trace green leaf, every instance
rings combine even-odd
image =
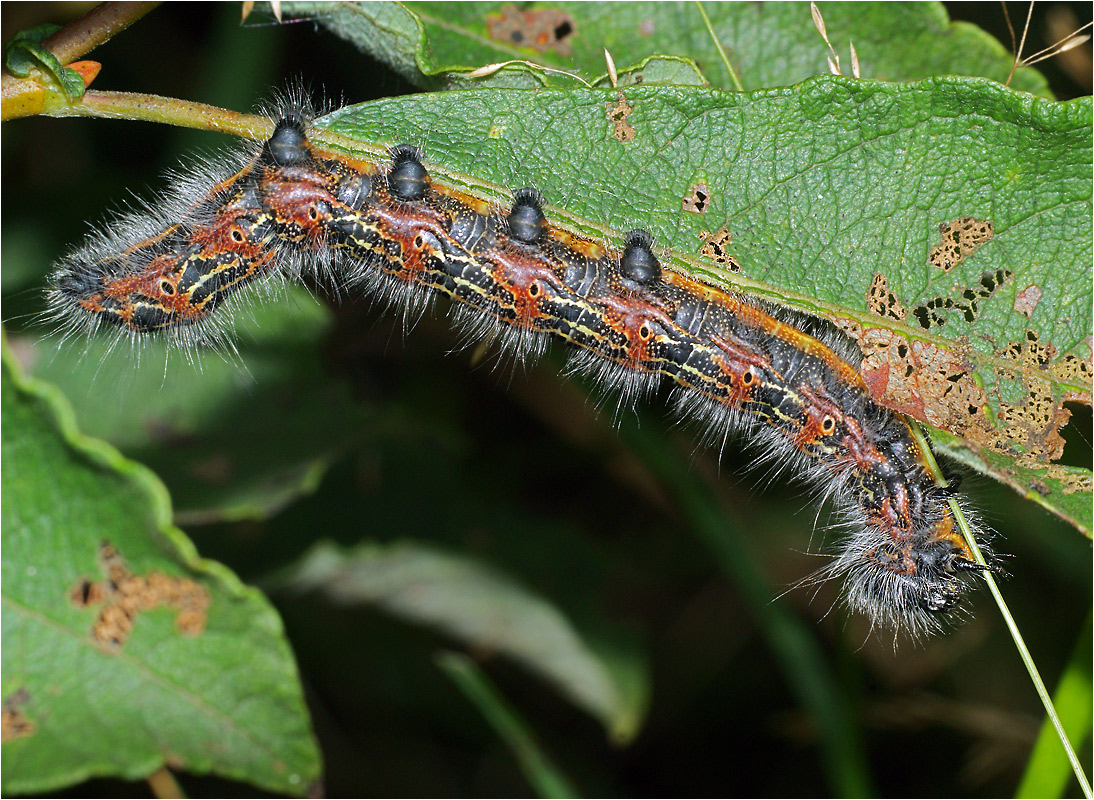
[[[319,544],[271,585],[299,592],[319,591],[340,604],[374,604],[397,616],[442,631],[473,649],[504,654],[554,686],[564,697],[598,719],[618,742],[627,742],[637,734],[645,712],[646,696],[626,691],[649,683],[633,680],[634,657],[622,658],[618,648],[604,655],[592,640],[582,636],[555,606],[491,568],[471,558],[450,554],[408,540],[385,545],[366,544],[347,551],[329,543]]]
[[[555,3],[524,8],[505,1],[485,3],[286,3],[286,12],[307,15],[385,63],[416,85],[430,89],[482,86],[482,82],[469,83],[463,72],[491,63],[523,59],[573,72],[589,80],[606,72],[603,50],[609,50],[621,70],[654,55],[676,55],[698,65],[711,85],[732,90],[729,75],[694,3]],[[1011,70],[1012,57],[1000,43],[973,25],[950,22],[941,3],[825,3],[820,4],[828,36],[840,59],[842,74],[851,75],[850,43],[856,48],[863,77],[889,81],[906,81],[947,74],[987,77],[1003,83]],[[813,24],[808,3],[710,3],[704,4],[717,36],[747,90],[787,85],[828,73],[828,47]],[[549,75],[524,72],[523,76],[494,76],[490,85],[529,88],[547,85],[570,88],[574,82]],[[1035,69],[1023,68],[1010,81],[1015,88],[1049,97],[1046,81]]]
[[[40,53],[46,52],[48,56],[53,56],[36,45],[61,29],[60,25],[49,23],[44,23],[33,28],[18,32],[7,45],[5,49],[5,67],[17,77],[27,77],[30,69],[40,63]]]
[[[40,42],[60,29],[60,26],[47,23],[17,34],[9,44],[5,53],[5,65],[8,70],[19,77],[27,77],[35,66],[48,74],[69,99],[75,99],[82,96],[86,87],[82,77],[74,70],[63,66],[53,53],[40,46]]]
[[[86,85],[82,76],[75,70],[67,67],[63,67],[58,71],[52,73],[66,96],[70,99],[76,99],[82,97],[86,89]]]
[[[236,327],[240,355],[199,352],[193,362],[158,341],[141,342],[140,359],[146,367],[134,370],[129,348],[113,348],[110,337],[95,337],[83,347],[50,339],[21,341],[37,376],[55,383],[73,399],[77,416],[89,434],[108,440],[127,455],[151,467],[170,488],[179,522],[264,518],[315,487],[330,462],[347,451],[369,430],[368,413],[353,400],[344,384],[325,375],[319,349],[331,326],[331,313],[304,290],[295,287],[241,315]]]
[[[165,489],[150,471],[126,459],[106,444],[77,432],[71,409],[53,386],[21,377],[4,342],[2,399],[3,671],[3,710],[19,719],[18,735],[2,745],[4,793],[39,794],[99,775],[141,780],[164,766],[200,774],[211,772],[284,794],[304,795],[319,775],[320,763],[294,664],[278,616],[259,592],[246,587],[224,566],[199,559],[186,535],[170,525],[170,505]]]
[[[594,90],[483,90],[396,98],[341,109],[319,123],[375,152],[375,143],[410,141],[425,147],[437,178],[504,203],[507,188],[533,184],[555,205],[555,216],[584,233],[620,241],[618,232],[641,226],[650,229],[678,269],[831,320],[855,337],[865,353],[863,375],[881,402],[957,436],[971,466],[1035,494],[1036,501],[1087,531],[1091,530],[1090,473],[1084,469],[1066,485],[1048,458],[1057,456],[1063,401],[1090,396],[1091,304],[1088,243],[1091,237],[1091,100],[1054,103],[977,79],[940,78],[899,85],[827,76],[794,87],[741,95],[693,87],[630,87],[624,93]],[[942,225],[967,218],[991,222],[994,235],[944,270],[937,257]],[[728,233],[725,264],[715,266],[701,254],[711,230]],[[881,276],[894,302],[879,309],[874,290]],[[699,187],[705,196],[701,214],[684,209]],[[1032,286],[1041,292],[1032,310],[1020,302]],[[618,112],[625,101],[627,133],[619,131]]]

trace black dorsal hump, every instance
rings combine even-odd
[[[543,197],[535,188],[525,187],[515,191],[512,207],[508,217],[508,225],[511,238],[521,243],[530,244],[542,241],[545,237],[548,229],[546,218],[542,209]]]
[[[421,163],[422,151],[410,144],[400,144],[391,149],[392,166],[388,174],[388,185],[391,193],[395,198],[406,201],[416,201],[424,197],[430,187],[430,175]]]
[[[635,229],[626,234],[624,242],[624,250],[620,262],[620,271],[623,277],[639,284],[646,284],[660,277],[661,271],[659,262],[652,250],[653,238],[647,231],[640,229]]]
[[[306,134],[306,127],[303,117],[294,111],[288,111],[277,123],[273,133],[264,146],[268,156],[273,163],[280,166],[289,166],[304,163],[309,160],[311,156],[308,146]]]

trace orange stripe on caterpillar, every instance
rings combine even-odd
[[[275,274],[291,276],[307,265],[323,277],[401,303],[419,303],[439,294],[453,298],[457,317],[473,337],[493,339],[521,357],[536,356],[552,337],[575,346],[571,369],[591,372],[630,403],[656,386],[663,375],[676,383],[676,407],[683,417],[704,422],[710,438],[722,439],[728,430],[745,430],[769,444],[768,451],[793,457],[803,474],[835,497],[846,514],[849,532],[832,562],[816,578],[843,577],[849,602],[879,624],[916,633],[933,631],[963,596],[963,575],[980,569],[954,524],[949,490],[935,483],[906,420],[871,400],[852,355],[805,332],[795,317],[662,266],[647,232],[631,231],[620,250],[552,227],[535,190],[518,190],[508,211],[494,209],[457,191],[434,184],[415,147],[396,146],[385,168],[320,151],[308,141],[302,114],[285,112],[262,150],[183,215],[183,220],[120,253],[72,259],[57,271],[52,299],[59,313],[74,305],[134,333],[177,330],[209,320],[219,305],[247,285]]]

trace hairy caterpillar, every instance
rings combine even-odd
[[[857,370],[855,355],[832,336],[826,343],[806,332],[804,320],[664,267],[647,232],[631,230],[619,249],[551,226],[535,189],[519,189],[505,210],[433,183],[419,150],[400,144],[382,165],[325,152],[308,141],[309,114],[290,101],[280,110],[273,136],[254,154],[191,180],[186,195],[203,197],[196,205],[174,204],[162,213],[137,215],[126,227],[131,233],[102,235],[63,261],[53,276],[49,305],[70,333],[108,325],[124,335],[164,334],[179,342],[223,340],[219,309],[245,287],[309,273],[414,309],[440,294],[453,298],[455,316],[472,338],[494,340],[521,358],[538,355],[552,337],[573,345],[572,369],[593,374],[630,404],[667,377],[675,383],[675,404],[681,416],[701,420],[713,439],[730,430],[747,430],[781,454],[790,452],[804,475],[840,503],[849,532],[831,562],[816,578],[843,577],[848,601],[878,624],[917,634],[932,631],[960,604],[964,575],[981,570],[958,531],[949,505],[953,489],[936,483],[906,421],[872,401]]]

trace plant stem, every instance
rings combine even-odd
[[[156,798],[186,798],[186,794],[178,783],[171,771],[164,766],[147,776],[147,782],[151,791]]]
[[[84,16],[70,23],[42,41],[43,47],[53,53],[64,66],[71,63],[131,25],[158,6],[160,2],[105,2],[96,6]]]
[[[158,2],[109,2],[98,5],[87,14],[43,40],[42,46],[56,57],[63,66],[69,64],[126,28],[157,6]],[[53,83],[35,69],[28,78],[18,78],[4,70],[0,83],[0,119],[6,120],[45,113],[55,107],[72,102]]]
[[[43,115],[57,117],[95,117],[146,121],[232,134],[249,139],[267,139],[273,130],[269,118],[231,111],[214,106],[155,95],[123,92],[88,92],[81,98],[70,102],[48,103]]]
[[[744,92],[745,90],[714,30],[711,21],[704,8],[702,2],[697,0],[696,5],[717,50],[721,60],[728,72],[731,80],[735,88],[740,92]]]

